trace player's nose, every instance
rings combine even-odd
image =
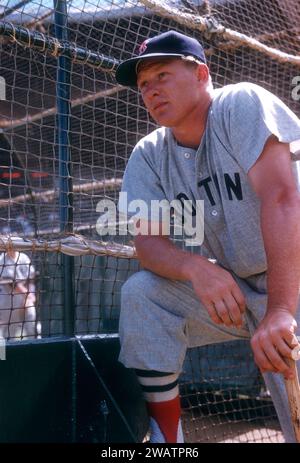
[[[154,82],[148,84],[147,88],[142,96],[144,97],[142,98],[152,101],[154,97],[155,98],[160,95],[159,89],[156,83]]]

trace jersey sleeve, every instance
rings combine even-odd
[[[246,172],[254,165],[262,152],[267,139],[272,135],[276,136],[280,142],[287,143],[300,139],[300,120],[280,99],[270,92],[257,85],[249,83],[237,84],[227,99],[223,123],[226,124],[226,132],[228,136],[228,141],[233,155]]]
[[[17,257],[16,264],[16,279],[19,281],[25,281],[29,279],[34,277],[34,275],[31,277],[32,270],[34,274],[34,268],[32,269],[31,270],[32,265],[29,256],[24,253],[19,253]]]
[[[155,206],[153,206],[154,202],[166,200],[166,196],[162,187],[157,170],[157,167],[150,151],[154,147],[148,148],[144,145],[138,145],[133,151],[126,168],[124,174],[121,193],[119,197],[118,208],[120,213],[125,214],[129,218],[137,214],[139,218],[151,221],[160,221],[161,215]]]
[[[1,285],[1,280],[14,280],[16,276],[16,271],[14,262],[9,258],[7,254],[3,253],[1,253],[0,258],[0,283]]]
[[[34,279],[35,277],[35,268],[33,264],[31,263],[29,263],[29,279]]]

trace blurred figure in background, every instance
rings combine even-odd
[[[0,337],[8,339],[16,339],[40,337],[40,324],[36,320],[36,309],[35,304],[36,300],[35,289],[35,270],[29,257],[26,254],[10,250],[0,254]]]

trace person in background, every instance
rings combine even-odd
[[[40,337],[40,324],[36,320],[36,310],[35,277],[35,269],[28,255],[13,250],[9,250],[0,254],[0,337],[7,339],[16,340]]]

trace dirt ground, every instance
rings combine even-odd
[[[182,423],[186,442],[195,443],[283,443],[284,440],[273,404],[268,395],[256,397],[230,393],[225,394],[218,392],[210,393],[197,391],[193,394],[188,394],[183,397],[182,404],[183,408],[182,419]]]
[[[281,443],[285,442],[279,426],[278,420],[274,419],[255,420],[251,421],[241,420],[233,421],[226,417],[226,415],[196,416],[194,412],[188,411],[184,411],[182,423],[186,442],[193,443]]]
[[[279,427],[278,422],[274,420],[267,422],[263,425],[260,425],[256,423],[242,422],[233,422],[221,420],[219,417],[203,417],[196,420],[189,417],[185,414],[182,424],[184,433],[185,443],[284,443],[284,439]],[[148,434],[145,438],[144,442],[147,442],[150,436]]]

